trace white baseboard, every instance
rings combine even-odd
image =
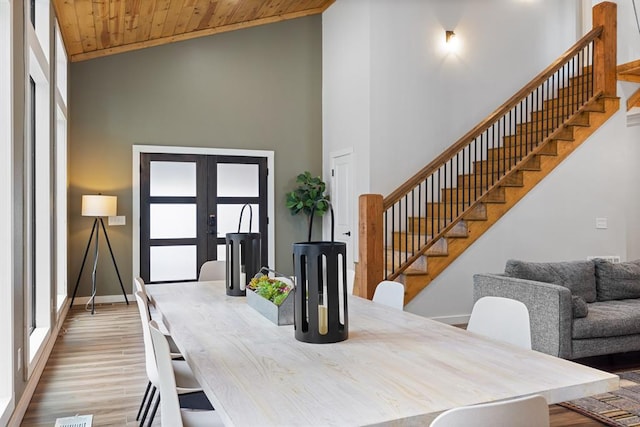
[[[96,304],[104,304],[126,302],[122,294],[119,295],[112,295],[96,296],[95,301]],[[74,301],[74,306],[82,305],[86,305],[89,301],[91,297],[76,297]],[[133,295],[127,295],[127,300],[128,298],[129,303],[136,301]]]
[[[470,316],[471,315],[460,315],[456,316],[446,316],[430,317],[431,320],[439,321],[440,322],[451,325],[456,325],[467,324],[469,320]]]

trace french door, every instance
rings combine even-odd
[[[268,265],[267,157],[188,154],[140,153],[140,275],[146,283],[162,283],[195,280],[201,265],[208,260],[225,259],[225,233],[238,231],[241,209],[248,203],[241,226],[241,231],[261,232],[261,256],[263,265]]]

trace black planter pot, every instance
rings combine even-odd
[[[348,316],[346,278],[346,243],[334,241],[334,215],[331,207],[331,241],[311,242],[314,205],[309,224],[308,242],[294,243],[293,248],[293,259],[296,284],[294,298],[294,320],[295,338],[300,341],[319,344],[339,342],[348,339]],[[331,206],[327,200],[321,200],[327,203]]]
[[[246,286],[253,277],[260,271],[261,253],[261,237],[260,233],[251,233],[252,215],[252,209],[250,204],[245,204],[241,210],[237,233],[226,233],[226,261],[227,265],[226,284],[226,294],[232,296],[246,296]],[[242,217],[246,206],[249,207],[250,216],[249,223],[249,232],[240,232]]]

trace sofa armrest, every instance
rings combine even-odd
[[[532,339],[532,348],[537,351],[564,358],[571,358],[572,348],[572,325],[573,319],[571,293],[568,288],[554,284],[515,278],[497,274],[477,274],[473,276],[474,286],[474,302],[485,296],[495,296],[515,299],[525,304],[529,310]]]

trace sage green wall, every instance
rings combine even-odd
[[[285,193],[294,187],[296,175],[305,169],[321,176],[321,101],[321,16],[313,16],[71,64],[70,74],[69,217],[69,288],[73,291],[93,219],[80,216],[81,195],[100,193],[118,196],[118,214],[126,216],[127,225],[107,228],[126,290],[130,293],[132,277],[132,145],[137,144],[275,150],[275,225],[276,269],[292,273],[292,242],[306,239],[305,218],[291,216],[284,205]],[[121,293],[107,249],[103,245],[98,270],[98,295],[117,295]],[[78,295],[90,295],[90,263],[85,268]]]

